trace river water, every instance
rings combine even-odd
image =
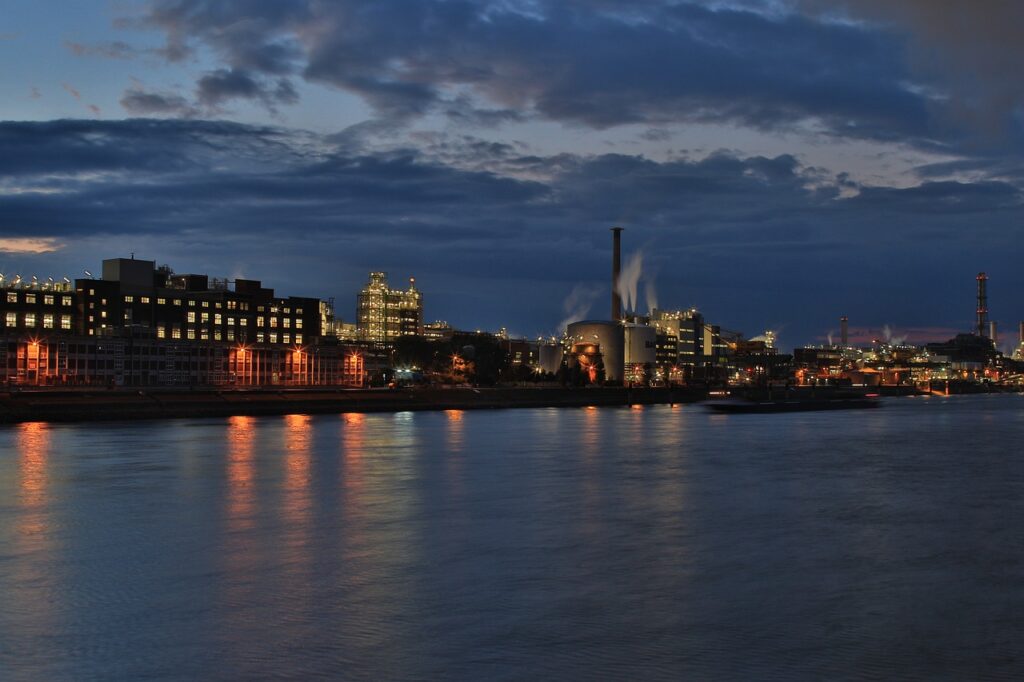
[[[340,679],[1021,679],[1024,675],[1024,396],[892,399],[880,410],[784,415],[712,415],[699,406],[335,415],[67,425],[27,424],[0,428],[0,680],[336,678]]]

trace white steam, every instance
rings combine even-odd
[[[563,302],[563,309],[565,316],[559,323],[556,334],[559,338],[563,334],[570,323],[585,319],[602,289],[598,286],[580,283],[575,285]]]
[[[639,304],[638,295],[638,287],[642,272],[643,260],[643,255],[641,251],[636,251],[630,258],[620,273],[617,284],[616,291],[621,298],[624,312],[637,310]]]
[[[895,335],[895,331],[888,325],[884,325],[882,330],[883,338],[888,345],[898,346],[904,344],[907,338],[906,335],[899,336]]]
[[[645,278],[645,299],[648,309],[648,314],[653,314],[654,309],[656,309],[658,305],[657,298],[657,294],[653,278]]]

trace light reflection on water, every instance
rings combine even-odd
[[[878,412],[738,417],[708,414],[696,406],[295,416],[89,426],[27,424],[0,430],[0,679],[242,679],[285,676],[360,679],[620,678],[665,679],[1020,678],[1024,566],[1016,521],[1024,510],[1024,467],[1016,448],[1024,421],[1018,397],[894,401]]]

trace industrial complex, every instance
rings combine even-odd
[[[721,386],[832,385],[903,387],[928,393],[1020,387],[1024,362],[1024,322],[1016,351],[1009,358],[997,350],[997,324],[989,319],[986,273],[978,274],[975,328],[946,341],[916,346],[885,338],[858,345],[850,343],[848,316],[841,316],[839,342],[780,353],[772,331],[750,338],[708,322],[698,309],[652,309],[645,315],[624,309],[621,282],[622,227],[612,230],[611,301],[609,318],[570,321],[561,338],[514,339],[505,332],[462,331],[442,322],[424,323],[424,296],[411,277],[405,289],[392,289],[384,272],[370,272],[368,282],[355,297],[354,322],[345,322],[335,311],[334,300],[279,295],[259,281],[176,273],[168,266],[132,257],[104,260],[100,277],[46,279],[0,276],[0,382],[11,387],[324,387],[352,387],[446,384],[600,386],[687,386],[708,389]]]

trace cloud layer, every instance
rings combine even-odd
[[[767,129],[788,128],[807,120],[847,136],[932,138],[929,104],[908,68],[901,41],[862,26],[818,20],[800,12],[772,14],[697,3],[551,1],[395,0],[279,3],[270,0],[228,3],[205,0],[156,0],[141,23],[161,30],[168,41],[163,53],[176,60],[204,49],[215,54],[224,67],[201,76],[197,88],[199,104],[219,104],[234,98],[253,99],[271,107],[294,102],[292,80],[300,78],[355,94],[374,107],[379,116],[399,120],[482,107],[495,118],[530,116],[600,129],[630,123],[730,122]]]
[[[993,276],[994,292],[1020,286],[1018,227],[1023,217],[1020,189],[996,177],[971,183],[937,179],[910,188],[865,187],[801,164],[794,156],[746,157],[726,152],[660,162],[619,154],[539,156],[465,136],[450,136],[429,148],[358,152],[314,134],[224,122],[138,119],[119,122],[75,121],[0,124],[0,226],[7,237],[28,240],[50,239],[70,245],[103,242],[105,253],[70,248],[75,258],[115,256],[109,244],[144,245],[158,260],[175,259],[179,269],[218,271],[238,263],[282,289],[339,298],[341,313],[369,269],[391,269],[396,277],[414,273],[429,295],[428,314],[472,326],[509,326],[530,333],[550,330],[564,315],[560,301],[573,290],[607,289],[608,225],[625,224],[627,251],[644,246],[646,264],[658,271],[659,298],[665,306],[701,306],[727,325],[755,332],[777,320],[791,320],[787,335],[809,339],[822,333],[840,313],[871,323],[970,325],[972,273],[985,267]],[[1008,295],[1001,304],[1007,323],[1024,311],[1011,311]]]

